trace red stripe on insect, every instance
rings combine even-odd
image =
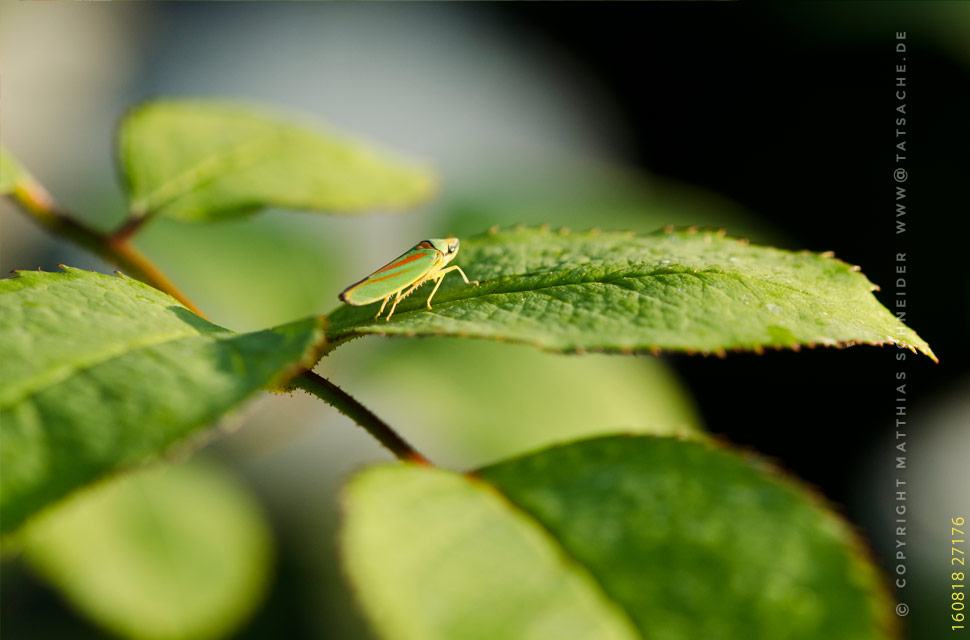
[[[364,282],[369,283],[378,282],[397,276],[401,274],[393,273],[395,274],[391,274],[377,278],[369,278]]]
[[[375,275],[394,268],[399,267],[419,259],[428,257],[424,254],[416,254],[398,261],[398,262],[388,265],[374,272]],[[377,279],[373,279],[370,281],[374,281]]]

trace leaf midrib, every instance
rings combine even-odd
[[[821,292],[803,290],[789,284],[782,283],[763,276],[756,276],[739,271],[729,271],[714,266],[700,270],[689,267],[674,270],[669,267],[678,265],[669,265],[662,269],[647,273],[633,275],[619,271],[598,276],[591,279],[552,283],[535,286],[504,287],[500,285],[491,291],[477,294],[473,289],[470,294],[442,301],[441,304],[466,301],[485,300],[493,296],[512,294],[525,294],[551,289],[596,284],[619,286],[616,281],[655,278],[667,275],[673,276],[682,275],[698,277],[701,273],[737,279],[744,283],[750,280],[754,280],[765,285],[789,290],[824,303],[843,305],[837,297],[826,296]],[[413,309],[403,309],[396,314],[404,317],[409,314],[429,312],[426,308],[420,306]],[[507,283],[514,285],[519,281],[532,276],[528,274],[516,274],[508,277]],[[353,331],[357,328],[372,323],[368,322],[361,325],[349,326],[336,335],[341,335]],[[643,295],[643,293],[634,289],[624,288],[624,290]]]
[[[532,513],[511,498],[500,486],[485,478],[477,477],[474,473],[470,476],[489,486],[500,499],[511,515],[527,522],[534,528],[542,533],[549,543],[555,549],[563,564],[568,570],[581,575],[586,583],[597,589],[599,598],[609,609],[626,621],[628,629],[637,639],[646,640],[642,632],[625,606],[619,602],[607,588],[599,576],[586,564],[580,560],[565,546],[556,533],[550,529]],[[477,483],[472,482],[473,487]]]
[[[30,376],[9,382],[0,392],[0,409],[7,409],[40,392],[68,378],[76,372],[89,369],[115,358],[140,349],[196,336],[206,336],[216,340],[212,335],[205,334],[185,324],[184,328],[142,336],[136,339],[116,344],[84,354],[80,357],[49,367]]]
[[[204,157],[200,161],[161,183],[152,191],[132,202],[131,209],[141,215],[162,209],[187,193],[217,179],[229,169],[245,169],[281,153],[260,153],[285,137],[285,132],[272,132],[264,135],[241,141]]]

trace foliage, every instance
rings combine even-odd
[[[261,600],[270,575],[272,538],[259,506],[234,475],[214,464],[194,462],[127,474],[78,494],[60,507],[32,522],[23,534],[25,559],[34,570],[42,575],[81,610],[119,635],[150,640],[220,636],[232,631]]]
[[[336,308],[332,313],[242,335],[206,321],[129,241],[151,217],[218,222],[273,206],[347,213],[412,205],[429,195],[433,180],[426,170],[345,140],[231,104],[168,100],[138,106],[122,123],[118,151],[130,199],[130,218],[114,235],[92,230],[30,193],[42,193],[8,153],[2,156],[0,187],[46,227],[139,272],[164,292],[135,280],[65,268],[63,273],[22,272],[0,283],[0,528],[40,573],[93,619],[127,637],[218,637],[238,626],[256,605],[267,563],[266,532],[254,509],[221,479],[191,470],[147,477],[120,473],[214,434],[209,427],[262,389],[303,388],[348,414],[406,462],[364,470],[348,481],[342,542],[347,570],[376,629],[384,638],[751,638],[886,637],[888,596],[850,528],[808,490],[757,460],[708,441],[673,400],[634,435],[596,437],[515,457],[465,474],[434,468],[390,427],[335,385],[306,371],[321,357],[359,335],[472,337],[527,344],[552,352],[610,351],[621,354],[665,350],[722,354],[727,350],[892,344],[935,357],[926,343],[879,304],[859,270],[828,255],[751,245],[715,231],[667,230],[651,234],[513,227],[464,238],[456,261],[479,286],[447,278],[428,311],[420,291],[402,303],[391,321],[373,319],[377,306]],[[112,484],[36,515],[82,487],[117,474]],[[453,430],[467,422],[460,400],[444,401]],[[448,382],[428,375],[424,388],[461,397]],[[622,425],[603,425],[575,433],[599,434]],[[211,563],[211,575],[198,574],[200,557]],[[545,422],[551,412],[538,411],[525,419]],[[114,565],[118,573],[99,577],[99,568]],[[162,546],[172,565],[158,566]],[[485,425],[500,432],[512,423]]]
[[[0,146],[0,194],[7,194],[12,192],[16,186],[23,178],[25,171],[18,161],[5,149]]]
[[[855,268],[826,254],[787,251],[753,245],[710,231],[663,231],[646,236],[615,232],[571,232],[521,228],[487,233],[462,242],[461,262],[469,278],[481,280],[481,286],[468,286],[454,278],[442,284],[429,313],[420,294],[401,302],[391,322],[373,318],[370,308],[343,306],[331,312],[327,336],[334,342],[358,334],[450,335],[525,342],[549,350],[593,350],[626,351],[660,349],[712,352],[725,349],[757,349],[806,345],[893,344],[914,348],[934,357],[927,344],[901,323],[870,294],[876,288]]]
[[[708,444],[653,437],[614,436],[588,440],[523,456],[465,475],[414,465],[382,466],[361,473],[350,483],[345,496],[346,519],[343,544],[351,576],[359,586],[361,600],[382,636],[393,638],[707,638],[883,638],[889,622],[884,592],[848,526],[811,499],[807,491],[759,463]]]
[[[260,389],[290,376],[303,364],[311,365],[322,328],[315,317],[273,329],[238,335],[200,319],[168,295],[126,277],[117,278],[65,267],[65,273],[19,272],[19,277],[0,281],[4,301],[0,324],[0,350],[4,355],[0,369],[0,478],[2,531],[10,531],[34,513],[75,489],[119,468],[128,467],[165,452],[172,445],[194,435]]]
[[[179,100],[150,102],[131,111],[120,126],[119,155],[134,215],[158,215],[184,220],[202,221],[243,215],[268,206],[350,213],[379,207],[400,209],[429,197],[434,185],[431,173],[421,167],[383,156],[360,144],[340,137],[291,124],[237,105]]]

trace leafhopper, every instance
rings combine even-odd
[[[383,299],[381,306],[375,318],[379,318],[391,297],[396,296],[385,321],[389,321],[398,303],[427,281],[435,279],[436,283],[426,302],[428,310],[432,309],[431,301],[446,274],[452,271],[457,271],[467,284],[479,284],[479,281],[470,281],[458,265],[446,266],[456,256],[460,244],[457,238],[424,240],[393,261],[345,289],[339,296],[339,300],[355,306],[367,305]]]

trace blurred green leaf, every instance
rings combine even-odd
[[[639,638],[625,614],[608,599],[588,572],[562,554],[552,537],[525,514],[521,514],[485,484],[443,470],[408,465],[375,467],[357,476],[347,488],[344,498],[347,511],[342,536],[346,567],[357,588],[359,598],[380,636],[390,639],[483,639],[584,638],[628,640]]]
[[[374,318],[376,305],[337,308],[330,316],[328,336],[333,342],[363,334],[461,336],[525,342],[549,350],[582,350],[631,351],[645,349],[695,350],[703,352],[807,345],[898,344],[935,357],[926,342],[899,321],[871,294],[876,287],[853,267],[828,255],[755,246],[711,231],[660,232],[640,237],[632,233],[590,231],[581,233],[518,228],[473,237],[463,242],[457,260],[471,279],[482,281],[480,286],[463,284],[460,277],[450,276],[435,297],[430,312],[424,304],[431,287],[425,287],[400,304],[390,322]]]
[[[120,164],[130,193],[130,209],[135,216],[154,214],[182,220],[198,221],[232,218],[270,206],[351,214],[370,209],[403,209],[429,198],[434,188],[434,176],[425,168],[392,157],[342,137],[282,121],[276,116],[232,103],[196,100],[162,100],[146,103],[131,111],[122,122],[119,137]]]
[[[65,267],[65,273],[19,272],[19,277],[0,281],[0,436],[0,516],[2,531],[12,530],[31,514],[109,471],[136,463],[197,432],[260,389],[312,363],[321,333],[319,319],[312,318],[269,330],[239,335],[200,319],[169,296],[139,282]]]
[[[806,490],[747,456],[740,456],[707,443],[643,436],[612,436],[562,446],[517,458],[465,476],[417,465],[380,466],[364,471],[351,481],[344,498],[346,516],[342,536],[346,565],[365,610],[380,635],[387,640],[453,638],[663,638],[670,640],[705,638],[797,639],[850,638],[857,640],[892,638],[891,606],[880,579],[850,529]]]
[[[588,354],[581,357],[543,352],[525,345],[442,338],[428,339],[387,341],[381,345],[360,339],[337,350],[318,365],[318,371],[354,391],[354,396],[379,415],[393,417],[395,428],[431,459],[447,466],[470,468],[549,445],[619,430],[660,435],[688,435],[700,431],[702,424],[686,391],[660,357],[619,358],[604,354]]]
[[[26,562],[64,595],[76,608],[107,629],[127,638],[154,640],[222,638],[246,620],[263,597],[270,573],[272,544],[270,530],[258,505],[232,475],[215,465],[194,463],[127,475],[85,491],[27,525],[21,539]]]
[[[0,146],[0,195],[4,195],[13,192],[20,180],[27,175],[25,170],[20,164],[15,157],[10,154],[4,147]]]

